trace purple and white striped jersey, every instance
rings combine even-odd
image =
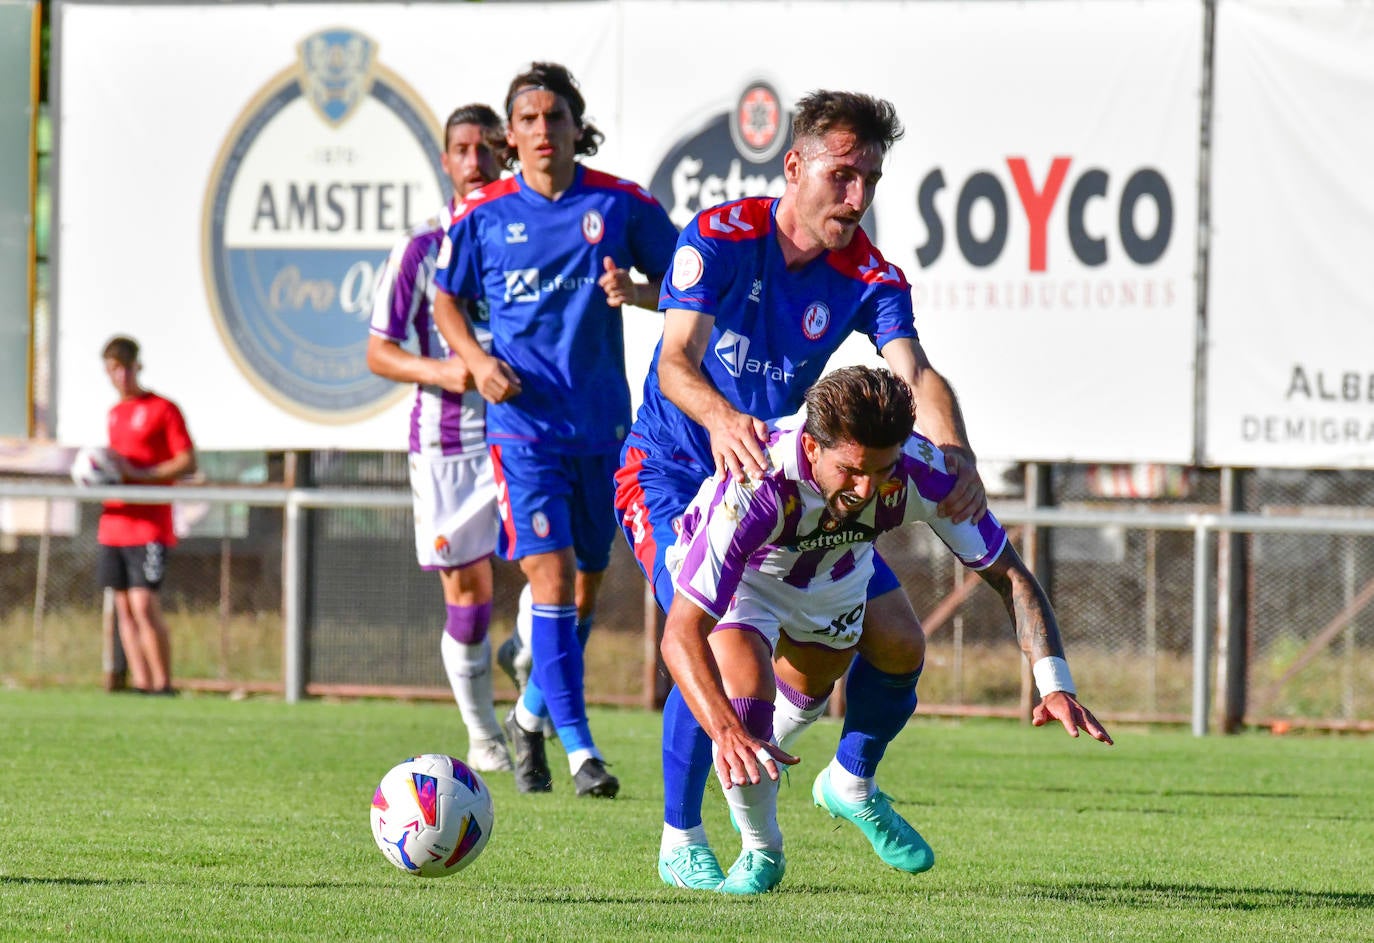
[[[682,518],[680,536],[665,558],[678,590],[719,620],[725,613],[741,583],[751,586],[774,584],[767,595],[775,599],[783,584],[798,593],[823,594],[840,582],[855,591],[860,604],[873,564],[873,543],[878,535],[911,522],[924,521],[969,569],[984,569],[998,557],[1006,543],[1006,533],[990,511],[976,524],[969,520],[957,525],[937,515],[936,506],[952,489],[957,478],[946,470],[942,452],[926,438],[914,433],[906,444],[892,476],[881,485],[876,496],[857,515],[839,523],[826,513],[826,502],[801,446],[804,412],[771,423],[768,451],[772,469],[761,478],[738,482],[729,476],[706,479]]]
[[[450,350],[435,326],[432,316],[437,255],[453,213],[448,206],[437,215],[411,229],[394,247],[376,285],[370,328],[371,333],[404,346],[413,333],[415,340],[413,351],[424,357],[439,359],[450,357]],[[410,422],[409,453],[433,456],[473,456],[485,454],[485,401],[473,390],[459,395],[435,386],[418,385]],[[485,324],[486,306],[481,302],[475,305],[474,332],[485,349],[490,349],[490,334]]]

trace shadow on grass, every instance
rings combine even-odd
[[[1152,908],[1190,908],[1229,909],[1247,911],[1274,909],[1314,910],[1319,909],[1366,910],[1374,908],[1374,893],[1310,891],[1286,888],[1232,887],[1213,887],[1191,884],[1171,884],[1156,882],[1144,882],[1137,884],[1085,883],[1062,885],[1021,884],[1010,886],[1009,892],[1039,899],[1059,900],[1067,903]]]

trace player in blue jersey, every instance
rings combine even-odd
[[[470,387],[471,375],[461,359],[452,356],[435,329],[431,315],[436,258],[456,205],[466,194],[499,178],[499,169],[493,149],[505,127],[499,116],[487,105],[473,104],[457,108],[445,122],[445,150],[440,160],[453,188],[453,202],[409,233],[395,247],[381,273],[375,295],[367,355],[370,371],[391,380],[417,384],[409,436],[409,470],[414,502],[416,553],[421,568],[438,571],[447,612],[440,650],[450,685],[469,735],[468,765],[482,772],[514,769],[493,704],[489,631],[494,577],[490,560],[496,546],[498,520],[495,485],[484,439],[484,400]],[[402,347],[413,332],[417,353]]]
[[[992,514],[959,523],[937,516],[935,508],[955,484],[939,449],[914,431],[910,388],[888,372],[859,366],[843,368],[825,376],[806,394],[806,412],[774,422],[766,448],[771,470],[757,478],[708,477],[683,516],[680,536],[666,555],[675,590],[661,645],[665,662],[694,716],[700,719],[716,747],[715,764],[744,848],[717,891],[751,895],[771,890],[782,879],[786,864],[776,808],[779,765],[798,762],[786,749],[813,716],[773,724],[775,690],[826,689],[843,675],[864,632],[865,599],[874,561],[873,541],[881,534],[918,520],[928,523],[950,550],[1000,594],[1043,699],[1032,718],[1037,726],[1058,718],[1072,737],[1082,729],[1099,742],[1113,743],[1107,731],[1077,700],[1055,617],[1041,586],[1021,560]],[[872,795],[838,757],[814,780],[813,801],[833,816],[853,819],[872,837],[886,799]],[[910,826],[897,837],[909,858],[907,870],[923,871],[934,864],[933,850]]]
[[[660,284],[671,257],[678,233],[657,201],[638,185],[582,166],[575,157],[594,154],[603,135],[583,118],[585,103],[574,79],[562,65],[537,62],[511,82],[507,98],[507,158],[519,164],[518,174],[471,193],[459,209],[440,254],[435,307],[436,324],[473,372],[476,387],[488,402],[487,439],[495,470],[502,522],[499,547],[508,559],[518,560],[531,586],[533,676],[505,723],[516,755],[516,781],[521,792],[543,792],[552,789],[540,728],[546,710],[566,751],[578,795],[614,797],[619,789],[591,735],[585,712],[582,645],[614,538],[613,478],[631,417],[620,312],[627,304],[656,310]],[[488,304],[492,345],[489,353],[479,345],[463,310],[478,299]],[[638,270],[646,280],[632,280],[630,270]]]
[[[792,144],[784,159],[785,191],[778,199],[752,198],[701,211],[683,230],[664,289],[665,330],[645,384],[645,397],[625,447],[615,500],[624,531],[665,612],[674,595],[664,556],[687,504],[706,475],[757,476],[765,471],[764,420],[792,414],[840,344],[855,332],[869,336],[893,372],[912,387],[921,431],[941,448],[957,483],[940,504],[940,513],[956,523],[981,516],[986,502],[952,388],[932,367],[918,341],[906,277],[875,249],[858,223],[872,202],[886,152],[903,132],[890,103],[855,93],[818,91],[799,101],[794,117]],[[915,710],[916,686],[924,658],[924,637],[911,604],[880,556],[869,586],[863,638],[847,684],[847,714],[837,757],[878,797],[874,775],[884,751]],[[665,818],[659,870],[665,882],[713,888],[725,877],[706,840],[701,814],[702,795],[710,769],[710,742],[675,688],[664,707]],[[814,715],[823,710],[830,689],[794,690],[779,686],[778,711]],[[888,864],[912,871],[921,861],[920,850],[883,840],[874,847]],[[888,805],[880,806],[885,830],[897,836],[912,830]]]

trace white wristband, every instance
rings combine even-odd
[[[1064,658],[1056,656],[1047,656],[1035,662],[1032,669],[1036,686],[1042,698],[1053,692],[1061,691],[1071,694],[1076,693],[1068,664]]]

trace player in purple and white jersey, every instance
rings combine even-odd
[[[447,612],[440,654],[469,736],[468,765],[483,772],[514,769],[493,704],[489,628],[492,609],[493,577],[490,558],[495,549],[498,523],[495,483],[485,444],[485,401],[471,387],[471,375],[462,360],[453,356],[432,320],[435,262],[455,205],[466,194],[496,179],[499,173],[491,142],[504,128],[498,115],[486,105],[474,104],[455,109],[446,122],[442,165],[453,187],[455,202],[412,230],[392,251],[376,288],[367,355],[371,372],[395,381],[416,383],[416,395],[410,418],[409,470],[414,500],[416,553],[420,567],[439,572]],[[413,333],[417,345],[414,353],[402,347]]]
[[[908,285],[903,274],[874,248],[858,224],[872,202],[886,153],[903,132],[891,103],[856,93],[817,91],[799,101],[792,123],[793,142],[784,159],[785,191],[779,199],[749,199],[702,211],[682,232],[660,304],[666,313],[663,335],[645,386],[645,397],[623,453],[616,500],[626,537],[665,611],[674,595],[664,558],[680,517],[703,477],[715,471],[757,476],[765,469],[764,420],[793,413],[840,343],[856,332],[869,337],[894,373],[912,387],[923,433],[940,447],[957,482],[939,509],[954,522],[981,516],[986,504],[953,390],[931,366],[917,338]],[[920,623],[890,568],[878,557],[868,591],[864,638],[847,684],[847,709],[842,744],[857,773],[872,782],[878,761],[914,710],[924,648]],[[710,741],[675,689],[664,706],[663,758],[665,803],[659,874],[670,883],[698,887],[717,886],[724,875],[705,842],[700,806],[710,767]],[[888,862],[904,860],[886,843],[874,849]]]
[[[435,314],[440,329],[473,372],[477,388],[488,401],[487,436],[500,493],[502,553],[519,563],[531,585],[533,675],[505,724],[515,750],[517,787],[524,792],[548,792],[552,787],[540,729],[547,711],[565,748],[578,795],[613,797],[619,789],[591,735],[585,709],[583,643],[614,538],[613,477],[631,417],[620,312],[628,304],[653,309],[678,235],[662,206],[640,186],[579,165],[577,155],[595,153],[602,134],[584,120],[584,100],[567,68],[553,63],[535,63],[511,82],[507,98],[507,155],[519,164],[518,174],[472,193],[459,208],[440,255]],[[490,353],[480,346],[463,311],[482,299],[488,306],[492,341]],[[648,281],[631,280],[630,269],[637,269]]]
[[[778,767],[798,762],[785,748],[819,713],[797,711],[774,717],[776,690],[810,695],[827,692],[849,666],[866,630],[864,613],[877,536],[911,522],[925,521],[957,557],[1000,594],[1043,697],[1033,719],[1037,726],[1057,719],[1074,738],[1080,729],[1110,745],[1110,735],[1077,700],[1052,607],[991,513],[958,524],[936,512],[956,483],[938,447],[913,431],[913,406],[909,386],[885,370],[850,366],[827,375],[806,394],[806,412],[773,424],[766,447],[771,469],[759,478],[708,477],[686,511],[678,539],[666,556],[675,589],[662,644],[663,658],[682,695],[715,744],[715,766],[742,837],[743,850],[716,891],[755,895],[775,888],[785,872],[783,841],[776,814]],[[837,756],[814,781],[813,801],[829,813],[856,821],[872,841],[880,832],[902,849],[904,871],[923,872],[935,863],[929,844]],[[877,823],[895,818],[884,831]]]

